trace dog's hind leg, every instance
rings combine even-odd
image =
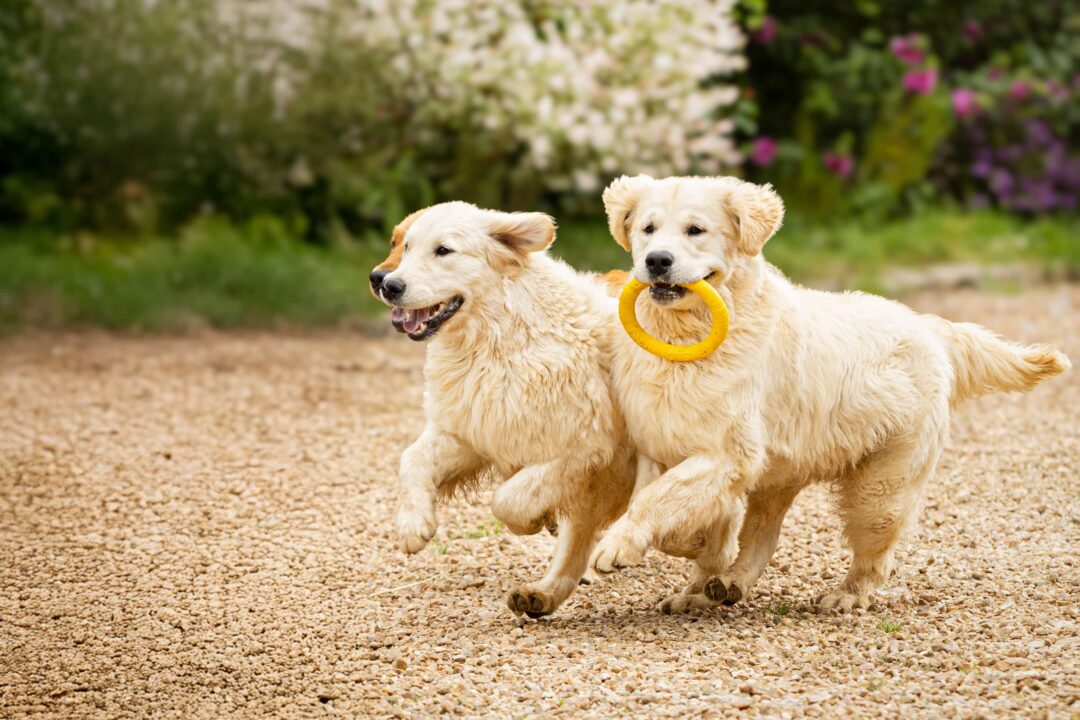
[[[935,469],[947,431],[947,418],[944,427],[931,437],[906,438],[864,460],[850,475],[841,481],[839,507],[844,524],[844,531],[853,551],[851,566],[842,584],[819,601],[822,610],[864,608],[871,606],[873,593],[888,580],[894,570],[894,552],[906,533],[915,523],[920,506],[923,487]]]

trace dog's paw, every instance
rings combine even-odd
[[[544,518],[540,518],[530,521],[520,521],[516,519],[511,519],[507,517],[501,517],[496,514],[495,517],[502,522],[509,532],[515,535],[535,535],[545,528]]]
[[[437,522],[433,512],[401,511],[397,517],[397,530],[398,546],[401,551],[410,554],[416,553],[423,549],[434,535],[437,528]]]
[[[820,598],[818,605],[819,610],[824,611],[838,610],[842,612],[847,612],[856,609],[867,609],[873,605],[873,598],[867,593],[854,593],[841,589],[837,589]]]
[[[534,619],[542,617],[552,613],[558,607],[552,595],[531,586],[520,586],[510,591],[507,596],[507,604],[510,610],[519,615],[523,614]]]
[[[658,607],[661,613],[666,614],[675,614],[684,613],[693,610],[699,610],[708,609],[714,607],[715,603],[711,601],[704,595],[700,593],[692,593],[678,592],[662,600]]]
[[[598,572],[609,573],[618,569],[635,566],[642,562],[646,548],[638,543],[631,537],[625,534],[617,532],[610,532],[602,538],[594,552],[591,564]]]
[[[543,513],[535,516],[525,507],[519,507],[518,495],[508,489],[511,485],[507,483],[497,489],[492,499],[491,508],[493,516],[504,524],[509,531],[516,535],[532,535],[538,533],[550,524],[554,524],[554,515]]]
[[[732,605],[743,599],[746,593],[737,581],[731,580],[726,581],[719,577],[712,577],[705,585],[703,589],[703,593],[705,597],[714,602],[720,602],[726,605]]]
[[[590,566],[585,572],[579,581],[579,585],[583,585],[583,586],[596,584],[599,580],[599,576],[594,568]]]

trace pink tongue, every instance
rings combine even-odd
[[[416,310],[406,310],[403,325],[406,332],[413,333],[429,318],[428,308]]]

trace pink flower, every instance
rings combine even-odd
[[[921,70],[911,71],[904,74],[902,82],[905,89],[911,92],[924,95],[929,94],[936,88],[938,77],[938,71],[934,68],[926,68]]]
[[[952,92],[951,97],[953,108],[956,115],[961,118],[971,116],[977,114],[979,110],[976,95],[973,91],[967,88],[958,88]]]
[[[854,162],[852,156],[845,154],[838,154],[831,151],[826,151],[823,155],[823,163],[826,168],[841,178],[846,179],[852,174],[854,167]]]
[[[1015,80],[1009,90],[1009,97],[1016,101],[1024,100],[1030,94],[1030,86],[1026,81],[1020,80]]]
[[[776,37],[778,30],[778,23],[774,16],[766,15],[763,20],[761,27],[750,33],[751,37],[754,41],[764,45],[770,44]]]
[[[897,36],[892,38],[889,46],[892,53],[905,64],[911,66],[920,64],[923,60],[925,56],[920,37],[917,33],[913,33],[906,36]]]
[[[962,28],[964,36],[969,40],[973,41],[978,39],[982,36],[983,30],[981,23],[976,19],[968,19],[963,22]]]
[[[753,141],[750,159],[753,164],[757,166],[762,167],[770,165],[775,158],[777,151],[777,143],[772,137],[762,136],[757,138]]]

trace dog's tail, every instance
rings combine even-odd
[[[1058,350],[1046,345],[1027,346],[1005,340],[988,329],[973,323],[955,323],[944,321],[937,328],[945,342],[954,372],[954,381],[950,401],[953,406],[966,399],[995,392],[1020,392],[1029,391],[1044,380],[1062,373],[1071,368],[1071,363],[1067,356]]]

